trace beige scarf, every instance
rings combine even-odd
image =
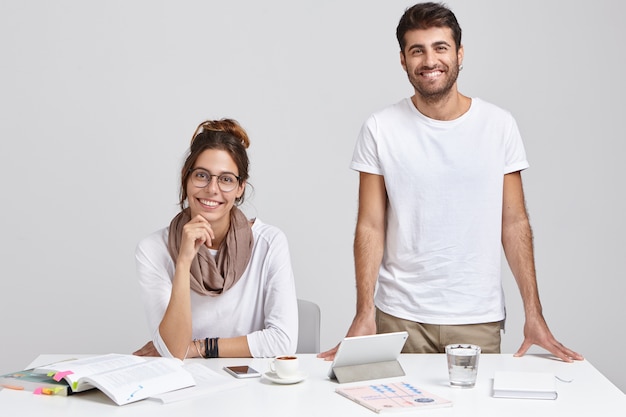
[[[201,295],[217,296],[231,288],[241,277],[247,266],[251,256],[254,238],[248,220],[245,216],[237,207],[233,207],[231,211],[229,228],[226,235],[219,248],[215,260],[205,245],[201,246],[191,266],[191,289]],[[171,222],[169,228],[168,249],[172,259],[176,262],[181,243],[183,226],[192,219],[188,208],[179,213]]]

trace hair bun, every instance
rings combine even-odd
[[[246,131],[243,128],[235,119],[224,118],[219,120],[207,120],[199,124],[194,133],[191,142],[192,143],[199,134],[205,131],[223,132],[232,135],[240,140],[242,145],[247,149],[250,144],[249,138]]]

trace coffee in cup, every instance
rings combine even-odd
[[[270,364],[270,369],[280,378],[286,379],[296,377],[299,373],[299,361],[297,356],[291,355],[277,356]]]

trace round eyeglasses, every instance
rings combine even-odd
[[[231,173],[213,174],[201,168],[198,168],[190,170],[190,180],[195,187],[204,188],[210,184],[212,177],[216,177],[219,189],[223,192],[229,192],[234,190],[239,184],[241,178]]]

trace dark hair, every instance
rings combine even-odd
[[[236,120],[226,118],[219,120],[208,120],[201,123],[196,129],[192,137],[189,152],[181,170],[180,207],[184,209],[187,198],[187,194],[186,187],[191,170],[201,153],[209,149],[222,150],[228,152],[237,166],[239,179],[240,184],[249,178],[249,161],[246,149],[249,147],[250,142],[247,133]],[[244,201],[244,194],[235,201],[238,206]]]
[[[419,3],[411,7],[406,9],[397,26],[396,35],[402,53],[406,45],[404,37],[407,31],[419,29],[428,29],[434,27],[446,27],[451,29],[457,50],[460,48],[462,31],[454,14],[447,6],[442,3],[426,2],[428,3]]]

